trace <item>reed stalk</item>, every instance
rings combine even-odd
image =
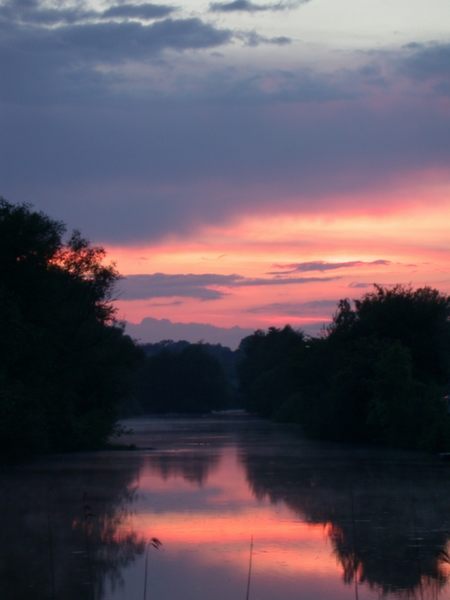
[[[56,600],[55,570],[54,559],[54,553],[53,534],[51,520],[50,512],[48,509],[47,516],[48,544],[50,575],[51,600]]]
[[[152,537],[146,546],[145,562],[144,571],[144,581],[143,596],[143,600],[146,600],[147,596],[147,591],[148,569],[148,564],[149,548],[152,547],[158,551],[162,545],[162,542],[158,538]]]
[[[251,579],[252,569],[253,549],[253,536],[251,537],[250,546],[249,565],[248,572],[247,585],[246,596],[246,600],[250,600],[250,591]]]

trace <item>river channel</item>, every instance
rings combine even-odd
[[[321,443],[305,440],[297,429],[236,415],[199,418],[138,418],[123,423],[132,431],[122,440],[138,449],[44,457],[25,465],[3,467],[0,471],[0,599],[5,600],[255,600],[450,599],[450,465],[433,457],[414,453]]]

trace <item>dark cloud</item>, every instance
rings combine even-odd
[[[0,4],[0,20],[8,21],[11,23],[31,24],[49,26],[63,23],[70,24],[97,17],[101,14],[91,10],[86,10],[77,6],[66,8],[51,8],[44,6],[37,0],[10,0]]]
[[[219,29],[196,18],[176,19],[168,18],[146,25],[133,21],[85,22],[61,25],[57,27],[24,26],[13,22],[0,22],[0,31],[2,35],[0,49],[5,52],[0,65],[3,69],[7,66],[7,59],[21,60],[24,66],[30,65],[47,64],[48,69],[64,69],[68,71],[96,65],[100,62],[109,64],[125,62],[131,60],[143,60],[156,55],[167,49],[181,50],[211,48],[230,42],[233,34],[227,29]],[[123,5],[118,9],[125,10],[134,9],[136,5]],[[147,12],[152,5],[147,4],[137,8]]]
[[[357,100],[362,96],[355,86],[355,75],[346,71],[336,71],[332,73],[325,73],[315,72],[308,68],[304,67],[296,70],[276,68],[271,69],[255,68],[251,73],[227,69],[217,72],[200,85],[198,98],[211,101],[216,104],[225,102],[244,107],[251,105],[256,108],[267,109],[282,103],[326,103],[342,101]],[[255,33],[241,32],[233,34],[247,45],[265,43],[271,43],[281,45],[292,43],[289,38],[266,38]]]
[[[176,306],[180,306],[184,304],[184,300],[171,300],[173,301],[161,302],[150,302],[148,303],[148,307],[161,307]]]
[[[12,201],[27,201],[82,230],[91,237],[103,241],[152,240],[170,233],[186,235],[205,224],[220,224],[239,215],[272,215],[276,212],[319,213],[323,211],[362,210],[374,202],[381,202],[386,189],[405,184],[412,186],[421,170],[448,170],[450,162],[450,122],[444,108],[408,96],[380,111],[361,99],[345,99],[356,87],[343,89],[309,75],[302,86],[260,92],[253,81],[223,89],[223,81],[212,78],[197,95],[158,96],[150,89],[148,98],[131,97],[129,91],[139,87],[125,81],[127,92],[121,95],[121,79],[111,81],[106,74],[91,70],[80,71],[75,65],[66,71],[60,63],[60,53],[41,49],[41,55],[12,52],[12,45],[2,47],[5,60],[0,93],[4,99],[0,117],[2,135],[0,165],[1,193]]]
[[[213,12],[257,12],[269,10],[269,5],[266,6],[253,3],[248,0],[236,0],[226,3],[210,3],[210,10]]]
[[[123,279],[120,283],[121,299],[131,300],[164,297],[185,297],[194,298],[202,300],[216,300],[222,298],[226,293],[211,288],[218,287],[227,287],[234,284],[241,279],[238,275],[198,274],[174,274],[174,275],[159,273],[145,275],[131,275]]]
[[[175,12],[178,8],[168,5],[147,3],[141,4],[126,3],[114,5],[103,11],[87,10],[76,4],[67,8],[48,8],[37,0],[9,0],[0,6],[0,19],[4,19],[14,23],[41,25],[74,24],[90,20],[113,19],[134,19],[151,20],[164,18]]]
[[[349,288],[356,289],[366,289],[372,287],[373,287],[374,283],[360,282],[351,282],[348,286]]]
[[[284,36],[271,37],[263,36],[255,32],[244,32],[235,34],[235,37],[243,41],[245,45],[252,47],[258,46],[262,44],[268,44],[282,46],[292,43],[292,39],[288,37]]]
[[[392,262],[382,259],[377,260],[368,262],[364,261],[354,261],[336,262],[318,261],[283,264],[278,264],[274,265],[275,268],[283,270],[281,271],[269,272],[270,275],[280,275],[301,272],[320,271],[320,272],[346,268],[350,268],[366,266],[388,266]]]
[[[218,46],[230,41],[231,37],[231,31],[218,29],[196,18],[187,19],[165,19],[149,25],[143,25],[137,22],[116,23],[114,22],[80,25],[73,27],[61,28],[54,33],[69,50],[75,50],[78,58],[91,61],[96,60],[108,63],[115,63],[133,59],[145,59],[161,52],[166,49],[180,50],[210,48]]]
[[[406,75],[423,81],[438,78],[450,79],[450,43],[440,43],[436,42],[426,43],[413,43],[405,45],[406,55],[401,57],[399,61],[401,72]]]
[[[0,73],[2,83],[0,97],[9,103],[60,103],[82,98],[83,102],[94,104],[107,98],[114,107],[120,101],[125,108],[127,99],[117,94],[119,89],[124,96],[135,95],[132,90],[143,91],[147,101],[161,98],[161,84],[165,78],[158,77],[158,86],[154,86],[152,81],[143,89],[141,82],[111,69],[111,65],[118,67],[133,61],[143,65],[152,58],[154,66],[166,50],[178,51],[212,49],[238,40],[247,45],[258,45],[262,44],[283,45],[290,41],[282,36],[267,38],[254,32],[233,32],[228,29],[218,28],[197,18],[167,18],[148,24],[132,21],[105,20],[105,16],[126,15],[156,16],[176,9],[163,5],[145,4],[141,5],[129,4],[117,5],[101,13],[74,8],[48,11],[33,1],[14,0],[0,8]],[[237,82],[224,83],[229,86],[245,88]],[[29,24],[22,23],[26,15]]]
[[[105,65],[116,66],[132,61],[143,62],[156,59],[166,50],[186,51],[213,48],[232,41],[232,33],[224,29],[219,29],[196,18],[182,19],[165,19],[145,25],[136,21],[116,22],[83,22],[55,27],[24,26],[0,21],[0,75],[2,83],[0,98],[9,103],[28,104],[32,105],[60,103],[78,104],[76,112],[80,113],[80,106],[103,104],[107,96],[111,107],[117,106],[117,92],[112,88],[122,85],[126,89],[128,83],[116,72],[100,67]]]
[[[314,282],[326,282],[338,279],[337,277],[307,277],[285,278],[248,278],[235,274],[226,275],[218,274],[173,274],[156,273],[152,274],[132,275],[122,279],[118,287],[118,292],[120,299],[127,300],[158,298],[187,297],[202,300],[217,300],[225,296],[228,292],[223,290],[244,287],[299,285]]]
[[[173,322],[167,319],[158,319],[147,317],[138,324],[126,323],[126,332],[134,338],[143,343],[147,342],[152,343],[170,339],[175,341],[184,340],[194,343],[203,341],[214,344],[220,344],[235,349],[239,344],[241,339],[253,333],[253,330],[239,327],[224,328],[202,323],[181,323]]]
[[[333,281],[340,279],[340,277],[333,276],[335,277],[298,277],[282,278],[278,277],[270,278],[243,278],[241,280],[234,283],[234,287],[255,287],[271,285],[277,286],[294,285],[299,285],[313,283],[319,283]]]
[[[300,302],[276,303],[263,304],[248,308],[246,312],[253,314],[258,314],[273,315],[273,314],[296,317],[322,316],[326,313],[331,315],[337,307],[338,300],[314,300],[316,301]]]
[[[205,225],[217,225],[232,221],[236,216],[363,211],[386,201],[386,190],[400,190],[404,199],[420,179],[420,173],[450,172],[450,123],[447,109],[432,90],[448,86],[441,53],[426,47],[405,48],[384,58],[382,53],[370,54],[370,64],[353,69],[271,68],[264,66],[222,66],[195,62],[181,51],[212,49],[230,43],[243,33],[219,28],[198,19],[167,19],[144,25],[138,22],[78,22],[49,28],[6,19],[4,11],[0,20],[0,133],[0,193],[12,201],[27,201],[101,242],[149,241],[168,235],[188,235]],[[421,78],[418,64],[426,58],[434,79]]]
[[[397,74],[417,85],[421,85],[421,92],[432,96],[450,98],[450,42],[434,42],[422,43],[412,42],[403,47],[402,55],[394,57],[393,61],[397,68]]]
[[[106,10],[102,13],[102,17],[107,18],[114,17],[140,19],[147,20],[158,19],[166,17],[177,10],[174,6],[146,3],[144,4],[121,4],[115,5]]]
[[[295,9],[312,0],[295,0],[264,3],[265,4],[255,3],[250,0],[234,0],[230,2],[214,2],[210,4],[210,11],[214,12],[229,13],[237,12],[252,13],[273,11],[282,11]]]

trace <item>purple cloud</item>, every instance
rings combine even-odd
[[[449,44],[417,44],[388,53],[374,52],[357,58],[359,66],[342,68],[272,67],[251,62],[242,69],[210,55],[212,50],[237,42],[250,43],[252,37],[196,18],[167,18],[143,25],[124,16],[109,22],[75,6],[44,15],[35,1],[16,0],[0,6],[0,168],[1,194],[13,202],[27,201],[101,242],[148,242],[168,235],[191,235],[205,225],[222,225],[239,217],[273,215],[278,213],[320,214],[369,210],[391,198],[407,196],[424,173],[448,178],[450,161],[450,120],[441,96],[450,93],[447,64]],[[136,6],[150,14],[155,5],[123,4],[130,17]],[[202,51],[208,58],[200,69],[191,64],[199,64]],[[281,43],[283,36],[263,42]],[[185,55],[195,51],[196,61]]]
[[[0,6],[0,18],[7,19],[14,22],[38,25],[79,24],[88,20],[117,19],[133,19],[152,20],[165,18],[179,9],[168,5],[148,3],[139,4],[127,3],[114,5],[103,11],[87,10],[77,5],[67,8],[48,8],[37,0],[8,0]]]
[[[405,46],[406,54],[399,62],[399,71],[406,76],[411,77],[420,81],[439,79],[449,81],[450,77],[449,65],[450,63],[450,42],[445,43],[432,42],[428,43],[411,43]]]
[[[351,282],[348,286],[349,288],[356,289],[366,289],[372,287],[373,287],[374,283],[362,282]]]
[[[210,4],[210,11],[215,12],[227,13],[240,12],[248,13],[267,12],[276,12],[295,9],[311,1],[312,0],[281,0],[276,2],[261,4],[253,2],[250,0],[235,0],[228,2],[214,2]]]
[[[387,266],[391,264],[391,261],[379,259],[378,260],[366,262],[367,261],[353,261],[337,262],[317,261],[296,263],[280,264],[273,265],[277,268],[283,270],[279,271],[269,272],[270,275],[283,275],[298,272],[303,272],[318,271],[320,272],[334,270],[345,268],[350,268],[366,266]]]
[[[314,300],[316,301],[300,302],[272,303],[260,305],[248,308],[246,312],[253,314],[260,314],[271,315],[275,314],[294,317],[317,316],[321,316],[325,313],[329,313],[331,315],[337,307],[338,301],[336,300]]]
[[[149,20],[164,18],[178,9],[173,6],[149,3],[139,4],[133,4],[115,4],[100,14],[104,18],[129,18]]]
[[[201,300],[216,300],[226,296],[225,292],[214,289],[214,287],[227,287],[233,285],[240,277],[235,275],[199,274],[201,275],[189,274],[173,274],[155,273],[153,274],[131,275],[121,280],[119,286],[121,299],[132,300],[139,299],[180,297],[195,298]]]
[[[255,47],[264,44],[283,46],[292,43],[292,39],[288,37],[284,36],[269,37],[261,35],[253,31],[249,32],[236,33],[235,36],[238,39],[242,40],[246,46]]]
[[[173,274],[156,273],[152,274],[131,275],[122,279],[118,286],[118,294],[120,299],[127,300],[181,297],[193,298],[205,301],[217,300],[222,298],[233,288],[249,287],[299,285],[314,282],[327,282],[339,279],[339,277],[305,277],[283,278],[249,278],[234,274],[227,275],[217,274]]]

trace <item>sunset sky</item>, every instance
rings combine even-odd
[[[257,328],[290,324],[316,334],[332,314],[339,297],[360,297],[373,283],[430,285],[450,294],[450,2],[446,0],[224,0],[151,3],[13,0],[0,0],[0,194],[12,202],[28,202],[104,247],[124,277],[117,291],[118,316],[129,322],[132,335],[145,341],[171,337],[237,344],[240,337]]]

